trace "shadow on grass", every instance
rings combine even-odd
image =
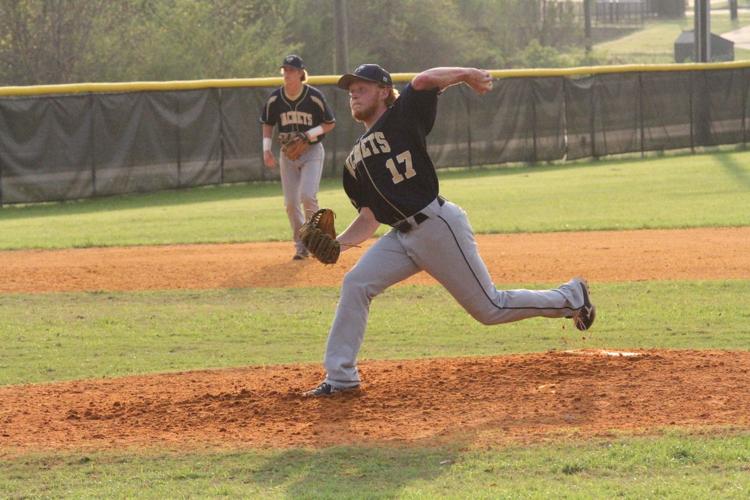
[[[277,453],[254,471],[249,478],[260,488],[269,489],[283,484],[285,496],[292,498],[334,498],[381,497],[392,498],[400,496],[403,489],[414,483],[430,483],[443,474],[449,472],[452,464],[456,462],[460,453],[457,448],[435,448],[431,449],[404,447],[361,448],[357,447],[336,447],[317,450],[304,450],[296,449]]]
[[[743,167],[743,165],[731,154],[719,154],[714,156],[727,173],[730,175],[746,188],[750,188],[750,171]]]
[[[337,447],[324,449],[293,449],[285,451],[257,451],[194,455],[175,452],[153,455],[147,450],[144,455],[121,455],[111,452],[80,452],[51,455],[26,454],[5,460],[0,475],[0,498],[51,497],[138,497],[144,493],[138,489],[147,483],[152,490],[144,497],[157,498],[160,493],[171,491],[171,497],[192,497],[200,491],[200,498],[217,496],[249,498],[256,495],[290,498],[393,498],[401,496],[403,490],[413,484],[430,483],[451,470],[462,454],[457,448],[418,449],[403,447]],[[92,476],[107,480],[90,482]]]

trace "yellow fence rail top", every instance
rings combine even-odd
[[[61,84],[53,85],[15,86],[0,87],[0,96],[37,96],[55,94],[117,93],[153,91],[194,90],[212,88],[269,87],[273,88],[281,86],[283,82],[281,77],[230,79],[214,79],[179,81],[125,82]],[[510,78],[585,76],[589,75],[638,72],[691,71],[717,70],[750,68],[750,61],[734,61],[736,62],[689,64],[625,65],[577,67],[573,68],[547,68],[491,70],[491,75],[496,79]],[[310,76],[307,82],[313,85],[334,85],[340,77],[336,75]],[[396,82],[406,82],[414,77],[417,73],[394,73],[391,78]]]

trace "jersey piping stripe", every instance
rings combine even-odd
[[[311,101],[318,105],[323,113],[325,114],[325,107],[323,103],[319,98],[315,96],[311,96]]]
[[[292,105],[286,98],[285,93],[283,86],[281,90],[280,95],[282,99],[287,105],[291,109],[296,112],[297,110],[297,106],[303,102],[307,95],[309,87],[305,84],[303,84],[303,91],[296,101],[296,105]],[[299,131],[299,124],[294,123],[293,127],[295,131]]]
[[[265,116],[267,120],[270,115],[270,107],[272,103],[276,101],[277,97],[278,96],[272,95],[268,100],[266,106],[266,111]]]
[[[409,218],[405,214],[394,205],[390,201],[379,189],[370,174],[362,153],[360,140],[370,134],[380,123],[384,121],[386,116],[390,113],[391,108],[388,108],[378,119],[374,125],[365,131],[356,142],[356,147],[360,148],[360,156],[362,156],[361,162],[366,173],[371,182],[372,186],[381,197],[389,205],[404,219]]]
[[[438,215],[438,218],[443,221],[450,232],[465,262],[476,282],[489,302],[496,308],[501,310],[505,309],[518,310],[526,309],[543,310],[564,310],[577,311],[582,308],[560,307],[535,307],[531,306],[523,307],[504,307],[500,306],[494,302],[482,285],[479,279],[468,260],[455,234],[450,225],[443,217]]]
[[[371,176],[363,157],[361,161],[364,169],[373,187],[380,196],[397,212],[401,215],[403,219],[409,218],[394,205],[390,201],[379,189]],[[357,148],[360,148],[360,155],[363,156],[361,150],[361,143],[358,141],[356,145]]]
[[[302,93],[297,99],[297,104],[293,106],[291,102],[287,100],[284,89],[281,90],[280,95],[282,99],[289,107],[295,111],[297,106],[302,102],[307,95],[309,87],[303,84],[304,88]]]

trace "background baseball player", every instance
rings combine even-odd
[[[273,92],[266,101],[262,111],[260,121],[262,122],[264,163],[269,168],[275,168],[276,162],[272,149],[272,137],[274,126],[278,126],[279,141],[282,145],[280,156],[280,172],[284,201],[292,232],[295,245],[294,259],[299,260],[304,259],[308,254],[298,235],[298,231],[306,219],[319,208],[317,198],[325,154],[322,142],[323,136],[335,127],[335,118],[322,93],[317,89],[304,83],[307,78],[306,66],[298,55],[289,55],[284,58],[281,68],[284,80],[283,86]]]
[[[478,253],[474,235],[465,212],[458,206],[439,196],[438,178],[427,151],[425,137],[431,131],[436,115],[438,96],[446,87],[463,82],[481,95],[492,89],[492,78],[487,71],[470,68],[433,68],[419,74],[404,89],[400,96],[393,88],[390,74],[378,65],[365,64],[339,79],[338,86],[349,91],[351,115],[366,128],[346,160],[343,183],[347,194],[359,213],[351,224],[336,240],[343,251],[370,238],[382,222],[394,228],[377,241],[345,276],[334,321],[329,333],[324,362],[327,373],[325,381],[304,395],[321,396],[356,388],[360,383],[356,361],[363,340],[371,300],[388,287],[422,270],[426,271],[442,284],[475,319],[487,325],[509,322],[537,316],[556,318],[571,317],[579,330],[587,330],[595,319],[595,309],[589,299],[588,286],[584,280],[575,278],[553,290],[517,290],[503,291],[496,289],[485,265]]]

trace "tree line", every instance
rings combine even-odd
[[[155,81],[276,76],[283,55],[296,52],[304,58],[311,74],[334,74],[336,39],[333,0],[108,0],[0,0],[0,85],[22,85],[118,81]],[[518,67],[553,67],[596,63],[583,50],[583,30],[578,10],[580,3],[563,0],[345,0],[350,65],[376,61],[392,72],[411,72],[441,65],[479,66],[494,69]]]

